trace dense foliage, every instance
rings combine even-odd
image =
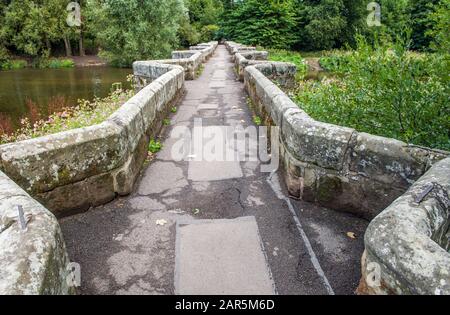
[[[449,53],[450,49],[450,0],[442,0],[439,4],[435,6],[435,11],[429,16],[432,21],[433,27],[426,31],[426,33],[429,37],[434,39],[431,43],[431,48],[436,51],[443,53]]]
[[[392,45],[369,45],[363,38],[359,37],[357,50],[349,53],[323,58],[321,64],[339,74],[319,81],[303,81],[293,95],[298,105],[317,120],[353,127],[358,130],[402,140],[406,142],[441,149],[450,150],[450,108],[449,101],[450,89],[448,71],[450,64],[450,54],[420,54],[408,52],[404,43],[398,42]]]
[[[429,32],[450,15],[448,8],[448,0],[381,0],[375,1],[381,5],[381,27],[368,27],[367,20],[369,13],[367,6],[370,1],[360,0],[242,0],[226,6],[225,17],[222,23],[222,33],[227,38],[249,44],[275,48],[293,48],[299,50],[325,50],[344,47],[348,45],[355,47],[355,34],[363,34],[369,42],[373,41],[374,33],[378,33],[387,42],[392,40],[399,34],[411,32],[412,49],[425,51],[429,49],[433,38]],[[441,15],[433,15],[439,6]]]
[[[18,63],[10,61],[18,57],[32,60],[31,64],[39,66],[48,64],[51,56],[66,56],[92,54],[99,53],[115,65],[129,66],[133,60],[167,57],[174,48],[185,47],[203,41],[209,41],[216,37],[219,30],[218,22],[223,12],[222,0],[77,0],[81,8],[81,26],[69,26],[66,20],[70,13],[67,9],[69,0],[0,0],[0,68],[6,69],[17,68]]]
[[[114,64],[121,66],[129,66],[134,60],[145,59],[153,59],[164,58],[168,56],[173,48],[177,43],[177,38],[178,22],[185,10],[184,4],[182,0],[149,0],[145,1],[135,0],[108,0],[101,3],[98,1],[90,1],[89,3],[92,14],[92,22],[91,26],[97,37],[100,45],[103,49],[101,54]]]
[[[271,61],[288,62],[295,64],[297,68],[297,78],[300,79],[304,77],[307,72],[308,68],[308,66],[305,60],[303,59],[301,54],[297,52],[287,51],[288,50],[272,49],[268,49],[269,54],[269,58]]]
[[[294,31],[295,24],[294,5],[294,1],[289,0],[285,1],[271,0],[245,0],[247,1],[237,2],[233,7],[233,9],[228,11],[222,24],[224,33],[227,37],[243,43],[254,45],[260,45],[273,48],[287,48],[292,46],[296,39]]]
[[[312,50],[327,50],[335,48],[355,47],[355,34],[362,34],[372,44],[376,33],[380,39],[389,42],[399,34],[410,34],[413,49],[423,51],[442,49],[442,45],[448,40],[449,0],[377,0],[381,7],[381,27],[370,27],[366,24],[369,13],[367,9],[368,0],[167,0],[163,1],[149,0],[77,0],[81,7],[81,27],[71,27],[66,24],[68,0],[0,0],[0,66],[15,56],[21,56],[35,60],[64,55],[69,57],[73,55],[96,54],[99,50],[111,61],[120,65],[129,65],[135,58],[152,58],[167,57],[170,50],[216,39],[226,38],[248,44],[281,49]]]

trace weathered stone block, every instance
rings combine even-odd
[[[345,155],[347,151],[349,141],[354,131],[353,129],[323,123],[308,119],[303,115],[288,115],[285,113],[283,117],[281,133],[282,139],[285,143],[287,149],[294,157],[300,161],[311,163],[324,168],[336,170],[342,170],[345,162]]]
[[[61,231],[57,221],[53,215],[0,171],[0,291],[0,295],[26,295],[49,294],[72,294],[76,291],[68,285],[66,280],[67,274],[66,269],[69,261]],[[27,231],[22,231],[18,223],[17,205],[22,205],[27,222]]]
[[[360,293],[430,294],[450,294],[450,256],[448,242],[442,242],[442,235],[448,231],[448,224],[450,216],[450,157],[438,163],[423,176],[403,195],[395,201],[391,205],[372,221],[366,232],[365,238],[366,254],[364,258],[363,278],[361,282]],[[381,266],[381,285],[375,284],[368,288],[367,277],[371,271],[369,267],[374,265]],[[432,183],[433,188],[421,201],[417,200],[418,196],[423,196],[424,189]]]
[[[58,217],[62,217],[85,211],[86,211],[91,207],[104,204],[114,199],[116,195],[113,176],[110,172],[90,177],[82,181],[58,187],[48,192],[37,194],[35,197]]]
[[[135,150],[141,135],[145,132],[144,123],[140,107],[128,102],[123,105],[114,113],[107,120],[114,123],[121,128],[125,129],[127,137],[126,143],[128,144],[128,152],[133,152]]]
[[[48,191],[58,186],[82,180],[93,175],[111,170],[123,163],[122,152],[126,151],[127,144],[119,136],[119,126],[106,122],[99,125],[73,130],[38,138],[0,146],[0,153],[3,171],[7,174],[22,187],[32,194]]]
[[[295,76],[297,72],[297,68],[295,64],[283,62],[267,62],[261,63],[254,66],[260,71],[260,72],[268,78],[280,85],[284,87],[292,87],[295,83]]]
[[[405,143],[397,140],[372,135],[364,133],[358,133],[356,143],[351,153],[350,170],[388,185],[393,185],[400,188],[406,189],[426,172],[429,150],[409,146]]]
[[[142,93],[138,93],[129,100],[128,103],[132,104],[140,109],[143,122],[144,129],[147,130],[151,127],[156,116],[156,101],[154,93],[149,85],[142,89]]]
[[[142,166],[147,156],[148,152],[147,150],[149,141],[150,141],[149,136],[143,135],[140,139],[139,144],[136,150],[132,156],[128,160],[114,175],[114,191],[121,195],[127,195],[131,193]]]
[[[299,114],[303,113],[296,104],[291,101],[289,97],[288,97],[284,93],[280,94],[276,94],[272,97],[271,102],[272,105],[267,109],[276,125],[281,127],[283,117],[286,112],[289,111],[290,115],[295,114]],[[306,114],[305,118],[308,116]]]

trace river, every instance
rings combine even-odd
[[[112,84],[120,81],[124,87],[131,87],[126,81],[126,76],[132,73],[131,69],[114,68],[106,67],[86,67],[63,69],[26,69],[6,71],[0,71],[0,134],[2,131],[10,132],[20,127],[20,120],[25,117],[36,119],[36,117],[45,118],[52,113],[65,107],[77,105],[79,99],[92,100],[96,97],[105,97],[110,93]]]

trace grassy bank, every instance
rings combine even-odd
[[[9,134],[3,133],[0,129],[0,144],[2,144],[30,139],[73,129],[85,127],[101,123],[105,120],[130,98],[134,95],[134,90],[116,90],[107,97],[101,99],[97,98],[92,101],[80,100],[77,106],[73,107],[69,107],[59,112],[52,114],[46,119],[40,119],[32,122],[28,117],[21,120],[21,128],[14,132]]]
[[[0,63],[0,70],[6,71],[7,70],[15,70],[22,69],[28,67],[36,68],[41,69],[49,68],[53,69],[66,68],[72,68],[75,66],[75,62],[71,59],[67,58],[52,58],[48,59],[41,59],[35,60],[30,63],[23,59],[16,59],[6,60]]]
[[[2,71],[9,70],[14,70],[21,69],[27,67],[28,63],[24,60],[8,60],[1,63],[0,64],[0,70],[4,70]]]

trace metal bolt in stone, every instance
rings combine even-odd
[[[24,212],[22,205],[18,205],[18,213],[19,223],[22,231],[26,231],[27,229],[27,224],[25,219]]]
[[[428,184],[424,186],[423,190],[417,195],[416,194],[415,199],[414,201],[419,204],[420,203],[421,203],[424,198],[433,190],[434,186],[434,184],[432,183],[428,183]]]

